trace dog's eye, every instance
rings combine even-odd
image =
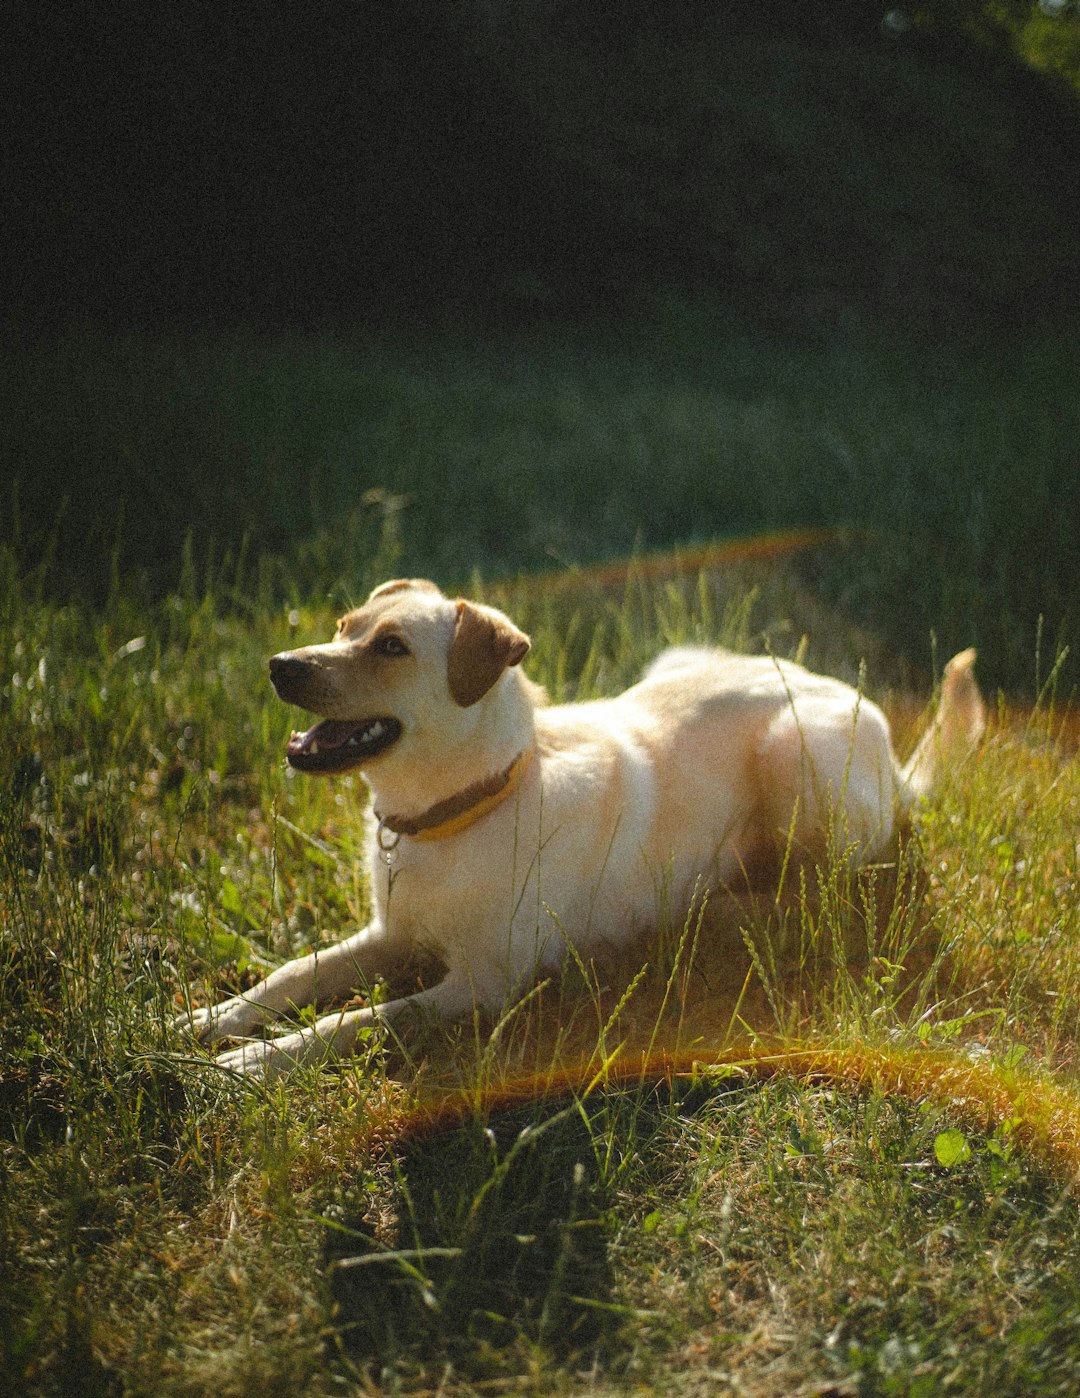
[[[407,646],[397,635],[391,633],[379,636],[373,643],[373,651],[380,656],[392,658],[406,656],[410,653]]]

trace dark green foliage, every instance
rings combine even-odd
[[[1016,62],[988,5],[916,5],[916,25],[883,25],[883,4],[617,3],[599,8],[552,0],[497,6],[473,0],[320,1],[286,7],[262,1],[240,7],[147,4],[109,24],[93,8],[39,7],[13,20],[8,75],[18,96],[9,170],[8,233],[21,249],[7,309],[29,321],[326,326],[469,317],[503,321],[619,308],[639,290],[712,291],[737,306],[785,320],[859,304],[934,319],[947,296],[949,315],[1067,305],[1080,271],[1076,111],[1067,98]]]
[[[860,329],[778,342],[710,305],[668,304],[622,329],[517,336],[481,347],[459,334],[413,347],[226,336],[208,342],[78,334],[45,345],[9,337],[0,364],[8,415],[0,425],[0,448],[18,470],[0,519],[0,550],[13,590],[117,601],[114,651],[95,656],[95,694],[110,673],[140,679],[154,662],[150,651],[110,659],[145,631],[145,612],[121,599],[177,589],[158,615],[167,638],[183,638],[196,662],[216,624],[206,601],[248,619],[333,589],[332,604],[342,610],[381,579],[405,572],[433,576],[449,589],[488,579],[711,539],[828,524],[851,531],[800,563],[810,590],[886,641],[926,687],[932,631],[944,654],[976,642],[983,681],[1031,692],[1038,621],[1043,616],[1043,672],[1080,615],[1074,540],[1080,536],[1078,349],[1073,335],[948,345]],[[91,708],[93,742],[117,741],[108,704]],[[64,613],[65,646],[88,649],[78,614]],[[195,712],[179,716],[174,742],[199,743]],[[29,749],[15,754],[19,784],[42,757]],[[261,656],[247,682],[262,685]]]

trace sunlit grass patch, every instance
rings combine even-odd
[[[783,1076],[756,1090],[726,1096],[669,1126],[669,1177],[638,1207],[637,1226],[623,1229],[620,1276],[630,1280],[624,1296],[654,1311],[658,1319],[638,1338],[636,1359],[664,1391],[681,1392],[680,1382],[660,1375],[649,1341],[692,1382],[702,1369],[747,1391],[778,1394],[830,1383],[851,1385],[855,1391],[914,1393],[987,1391],[996,1381],[1007,1391],[1024,1391],[1025,1378],[1069,1383],[1079,1362],[1068,1314],[1075,1305],[1076,1220],[1072,1203],[1010,1155],[1001,1173],[1000,1137],[977,1138],[964,1165],[940,1166],[933,1147],[942,1124],[938,1110],[874,1091],[854,1095]]]
[[[1080,1005],[1078,938],[1080,931],[1080,773],[1075,754],[1055,743],[1053,717],[1035,714],[1021,726],[999,731],[978,758],[964,787],[949,792],[941,804],[924,816],[929,874],[937,892],[954,906],[959,955],[972,984],[981,983],[989,1003],[999,1007],[1015,1038],[1065,1068],[1074,1067]]]

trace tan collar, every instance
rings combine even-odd
[[[530,748],[520,754],[505,771],[479,782],[440,802],[419,816],[409,819],[377,816],[381,826],[398,836],[405,835],[419,840],[430,841],[448,838],[463,831],[497,807],[517,790],[532,760],[534,751]]]

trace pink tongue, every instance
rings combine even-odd
[[[301,753],[307,750],[313,741],[318,743],[320,748],[338,748],[362,725],[354,721],[345,721],[326,719],[319,722],[306,732],[292,735],[287,746],[287,752]]]

